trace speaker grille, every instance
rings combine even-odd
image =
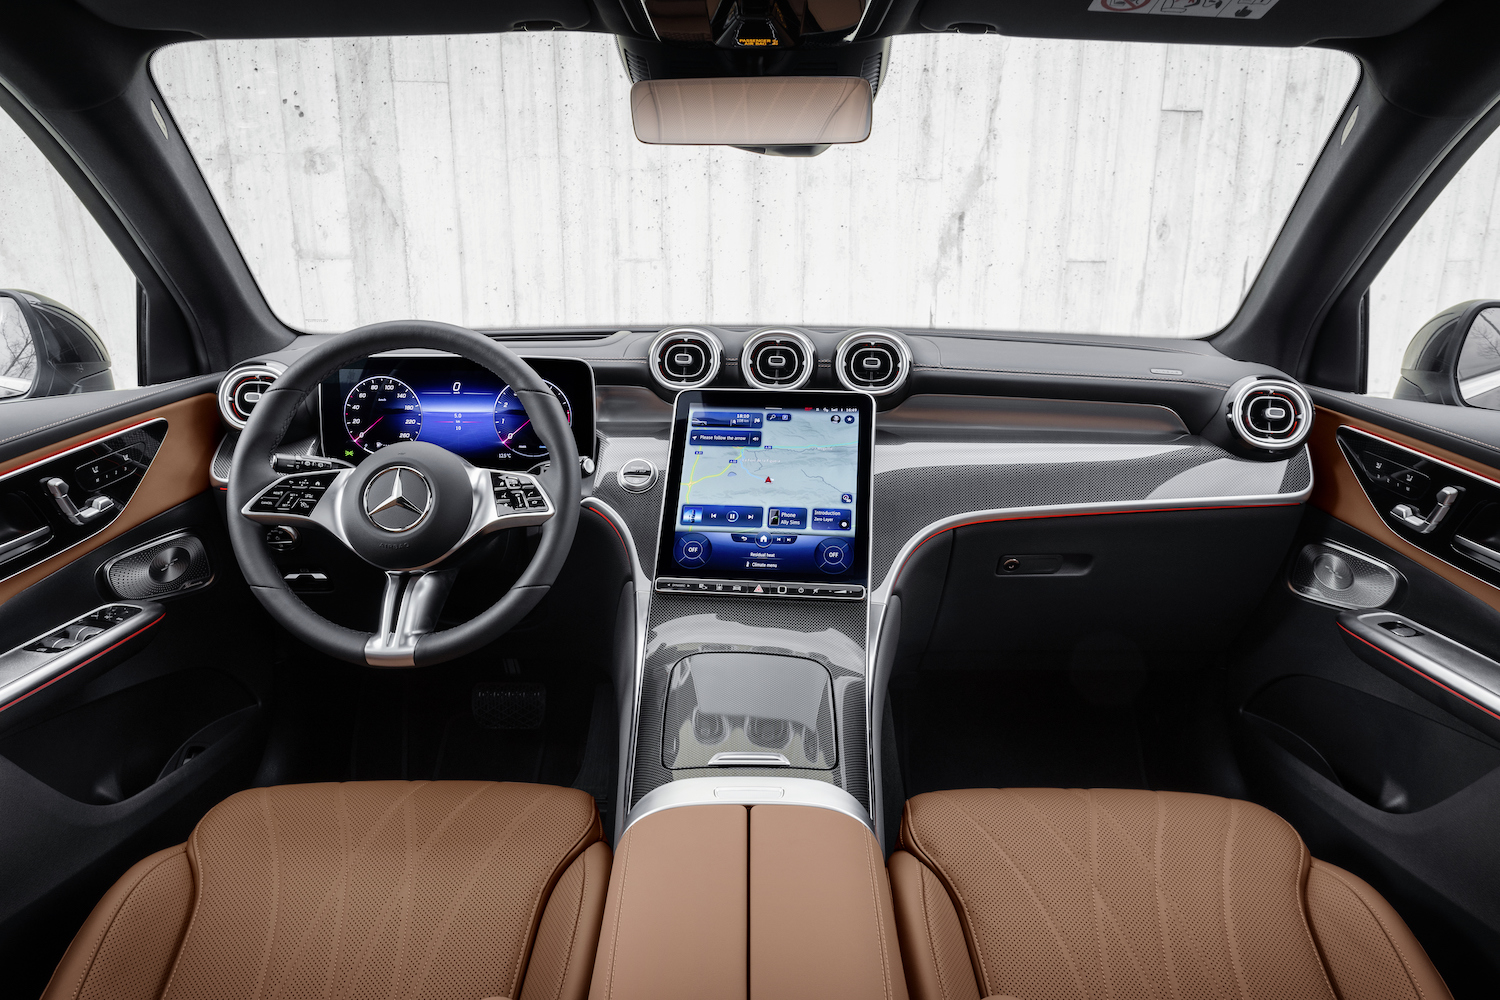
[[[652,372],[658,383],[672,390],[694,389],[707,384],[718,374],[722,357],[722,349],[717,337],[705,330],[682,328],[665,331],[656,338],[650,349]]]
[[[806,383],[810,377],[816,356],[812,343],[804,334],[788,330],[769,330],[752,335],[746,342],[741,355],[741,365],[746,381],[756,387],[766,389],[796,389]]]
[[[120,599],[137,600],[159,600],[200,589],[212,582],[213,574],[207,551],[200,539],[190,533],[182,532],[157,539],[112,559],[104,566],[103,573],[108,586]]]
[[[840,382],[846,388],[878,395],[888,394],[897,390],[906,382],[911,364],[910,352],[903,340],[893,334],[871,331],[859,331],[844,339],[839,346],[835,361],[835,369]]]
[[[1311,428],[1313,409],[1310,397],[1299,385],[1281,379],[1260,379],[1247,383],[1234,395],[1228,414],[1231,424],[1238,435],[1249,444],[1260,449],[1279,451],[1297,447],[1305,440]]]

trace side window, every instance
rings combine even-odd
[[[1496,339],[1500,315],[1500,131],[1491,135],[1449,182],[1381,271],[1369,290],[1368,394],[1500,409],[1500,339]]]
[[[136,278],[84,206],[35,145],[9,116],[0,112],[0,401],[32,396],[135,386],[138,380]]]

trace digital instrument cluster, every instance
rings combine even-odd
[[[405,441],[423,441],[442,447],[481,467],[531,469],[549,456],[520,400],[504,381],[478,364],[457,357],[423,353],[412,355],[378,355],[342,368],[320,385],[321,440],[323,455],[355,463],[385,447]],[[593,379],[587,363],[568,359],[527,359],[559,401],[573,431],[580,455],[592,456],[594,448]]]

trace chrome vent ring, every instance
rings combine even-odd
[[[885,395],[896,391],[903,386],[909,374],[912,363],[911,353],[904,340],[897,335],[882,331],[867,330],[853,332],[842,340],[837,349],[834,365],[835,372],[841,384],[847,389],[866,392],[875,395]]]
[[[1270,378],[1249,379],[1233,393],[1227,415],[1232,428],[1242,440],[1256,448],[1273,451],[1281,451],[1298,447],[1306,440],[1311,428],[1314,410],[1310,396],[1301,386],[1284,379]]]
[[[722,346],[717,337],[709,331],[698,328],[674,328],[662,332],[653,340],[649,352],[652,373],[658,384],[672,390],[681,390],[698,388],[711,382],[719,372],[722,361]]]
[[[217,394],[220,412],[226,423],[236,430],[243,430],[256,404],[284,370],[267,364],[253,364],[236,368],[230,371],[220,383]]]
[[[740,367],[746,382],[755,387],[765,389],[798,389],[810,379],[817,362],[815,346],[807,336],[797,331],[784,329],[772,329],[755,332],[746,340],[740,354]]]

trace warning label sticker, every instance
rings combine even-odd
[[[1279,0],[1091,0],[1089,11],[1113,13],[1146,14],[1191,17],[1214,17],[1248,19],[1262,18]]]

